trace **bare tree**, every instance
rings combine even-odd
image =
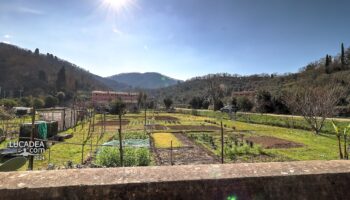
[[[297,91],[293,93],[289,93],[285,95],[284,100],[286,104],[293,114],[302,115],[313,131],[317,134],[319,134],[324,125],[326,118],[334,116],[335,112],[335,107],[339,101],[341,96],[342,92],[338,87],[327,88],[323,87],[309,87],[305,88],[302,88]]]
[[[225,86],[226,85],[220,84],[219,79],[221,77],[219,77],[215,75],[208,75],[208,76],[206,79],[206,80],[208,87],[207,86],[208,91],[208,95],[211,99],[212,102],[214,106],[214,110],[218,110],[217,106],[224,94]]]

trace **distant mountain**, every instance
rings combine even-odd
[[[158,73],[152,72],[148,72],[146,73],[125,73],[119,74],[112,76],[106,78],[108,78],[117,82],[132,86],[134,88],[151,89],[155,89],[162,88],[175,85],[178,83],[183,82]]]
[[[55,95],[58,91],[62,91],[71,96],[78,91],[105,90],[112,90],[116,88],[123,91],[131,87],[93,74],[69,62],[59,58],[49,53],[45,54],[40,53],[38,48],[34,51],[20,48],[16,46],[3,43],[0,43],[0,93],[1,97],[15,97],[32,95],[37,96],[51,94]]]

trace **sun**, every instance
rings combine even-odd
[[[104,0],[104,2],[105,6],[106,6],[110,9],[117,11],[121,11],[122,10],[128,9],[131,4],[132,4],[132,0]]]

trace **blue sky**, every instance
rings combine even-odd
[[[338,54],[340,47],[340,43],[344,42],[346,46],[350,46],[350,28],[349,24],[350,14],[350,1],[344,0],[0,0],[0,40],[33,50],[38,47],[42,53],[50,52],[59,57],[72,62],[98,75],[107,76],[124,72],[141,72],[156,71],[175,78],[184,79],[210,73],[224,72],[241,74],[297,72],[299,68],[328,54]],[[123,6],[112,6],[117,4],[110,1],[122,1]]]

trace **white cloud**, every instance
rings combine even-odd
[[[124,33],[120,30],[116,28],[113,28],[113,32],[119,35],[123,35]]]
[[[8,34],[5,34],[3,37],[7,39],[12,38],[12,36]]]
[[[18,11],[24,13],[38,15],[43,15],[44,13],[42,11],[35,9],[25,7],[22,7],[18,8]]]

